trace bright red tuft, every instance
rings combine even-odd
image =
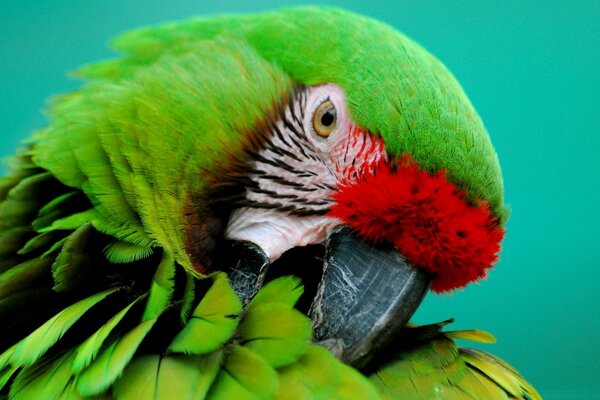
[[[365,239],[374,242],[388,241],[394,244],[411,263],[435,274],[432,289],[439,293],[461,287],[486,275],[486,270],[496,261],[504,231],[497,223],[485,202],[475,205],[468,204],[463,192],[447,180],[443,172],[432,175],[419,169],[416,164],[405,156],[395,171],[383,164],[352,183],[341,185],[338,192],[333,196],[335,203],[329,215],[340,219],[353,228]]]

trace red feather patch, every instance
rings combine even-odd
[[[486,275],[486,270],[497,260],[504,229],[499,227],[485,202],[474,205],[468,203],[463,192],[447,180],[444,171],[433,175],[421,170],[408,157],[404,157],[394,171],[384,163],[351,183],[341,185],[333,197],[335,204],[328,215],[341,219],[365,239],[374,242],[388,241],[394,244],[411,263],[435,274],[431,289],[439,293],[461,287]]]

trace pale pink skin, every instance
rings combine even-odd
[[[332,84],[325,84],[308,88],[304,111],[303,126],[308,143],[303,144],[311,147],[318,160],[305,157],[296,149],[289,147],[277,137],[273,136],[272,143],[276,146],[283,146],[294,153],[298,159],[287,156],[275,155],[267,149],[261,150],[259,154],[267,159],[278,159],[300,170],[310,170],[316,174],[300,178],[291,174],[287,177],[306,187],[316,187],[314,191],[302,194],[306,200],[323,201],[331,202],[331,195],[339,185],[352,183],[362,172],[371,169],[378,163],[387,159],[383,141],[368,132],[357,127],[348,112],[344,92],[339,86]],[[265,252],[271,261],[278,258],[286,251],[294,247],[324,243],[331,229],[341,224],[340,220],[325,215],[309,216],[298,216],[271,209],[244,208],[235,209],[230,218],[225,235],[228,239],[248,241],[255,243]],[[327,99],[333,103],[337,112],[337,126],[328,138],[319,137],[313,129],[312,118],[318,106]],[[291,194],[295,189],[269,181],[260,181],[256,178],[262,188],[281,194]],[[281,176],[284,170],[258,161],[252,161],[250,167],[262,170],[270,174]],[[271,201],[268,195],[248,191],[246,195],[248,199],[266,202]],[[284,136],[295,135],[278,120],[277,125]],[[295,102],[289,106],[295,108],[295,115],[301,115],[302,104]],[[289,108],[285,113],[290,114]]]

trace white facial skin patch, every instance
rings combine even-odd
[[[272,262],[288,250],[295,247],[318,243],[324,243],[330,230],[341,223],[337,219],[321,216],[308,217],[286,214],[273,210],[249,208],[245,207],[233,211],[225,236],[229,239],[253,242],[262,249]]]
[[[230,218],[225,235],[228,239],[250,241],[261,247],[272,261],[293,247],[324,243],[330,230],[342,222],[326,215],[332,203],[331,196],[339,185],[353,182],[364,171],[371,168],[386,157],[383,141],[356,126],[349,115],[343,90],[338,85],[327,84],[301,89],[282,113],[279,120],[273,122],[269,132],[264,132],[268,139],[260,150],[248,160],[248,176],[252,183],[246,187],[245,195],[247,206],[234,210]],[[335,117],[332,122],[331,114],[325,123],[336,125],[327,137],[320,136],[315,129],[313,117],[318,108],[326,102],[332,102]]]

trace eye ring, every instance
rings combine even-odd
[[[317,107],[313,114],[312,121],[313,129],[317,135],[323,138],[328,138],[337,126],[337,111],[333,103],[329,100],[325,100]]]

